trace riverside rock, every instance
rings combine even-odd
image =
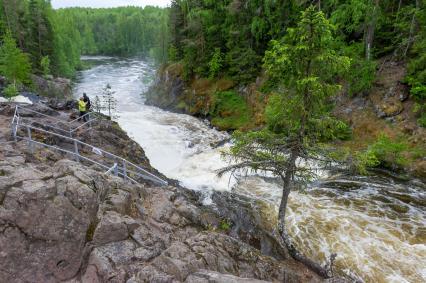
[[[108,176],[95,168],[66,159],[62,155],[38,148],[32,155],[27,152],[27,144],[20,141],[0,147],[0,277],[2,282],[252,282],[325,282],[321,278],[302,264],[293,260],[285,249],[261,221],[261,212],[247,213],[253,205],[246,199],[218,193],[214,197],[218,202],[212,206],[203,206],[201,195],[178,186],[159,187],[149,183],[131,184],[118,177]],[[122,153],[122,147],[116,148],[123,142],[136,147],[125,134],[109,120],[99,126],[114,129],[101,142],[116,154]],[[2,132],[8,136],[6,126],[10,120],[9,111],[2,111],[0,115]],[[143,156],[134,160],[150,166],[141,148],[137,148]],[[219,224],[226,218],[230,223],[229,229],[222,229]],[[233,209],[223,209],[232,203]],[[241,215],[248,213],[239,222]]]

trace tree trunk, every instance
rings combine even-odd
[[[374,39],[376,26],[377,22],[379,6],[379,0],[375,0],[375,2],[374,7],[372,11],[371,16],[367,24],[365,32],[365,52],[366,60],[370,60],[371,58],[371,50],[373,46]]]
[[[409,50],[409,49],[414,41],[414,35],[416,28],[417,25],[416,20],[416,12],[413,13],[410,29],[409,36],[406,47],[403,54],[403,57],[406,57]],[[420,9],[420,0],[416,0],[416,10]]]
[[[298,251],[292,242],[287,232],[285,224],[285,220],[286,210],[289,195],[294,184],[294,175],[296,167],[296,161],[299,155],[297,149],[294,149],[291,153],[290,157],[289,162],[285,171],[286,173],[283,179],[283,193],[279,209],[278,224],[278,229],[281,237],[291,256],[296,260],[302,263],[322,277],[325,278],[331,278],[332,276],[331,270],[332,266],[328,269],[323,267],[318,263],[308,258]]]

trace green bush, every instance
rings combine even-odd
[[[419,102],[421,103],[416,103],[414,108],[413,111],[413,112],[417,114],[419,118],[417,121],[420,126],[422,127],[426,127],[426,102]]]
[[[228,232],[230,229],[232,225],[231,221],[227,219],[223,219],[220,221],[219,228],[219,229],[225,232]]]
[[[18,95],[18,91],[16,86],[13,84],[9,84],[3,91],[4,96],[8,99],[10,100],[14,97]]]
[[[49,74],[50,76],[50,61],[49,56],[43,56],[41,60],[40,65],[42,69],[43,74],[46,78]]]
[[[349,125],[342,121],[335,118],[328,117],[329,119],[316,120],[313,127],[322,128],[320,132],[322,136],[318,137],[321,142],[328,142],[336,140],[347,140],[351,139],[352,135],[352,129]]]
[[[380,162],[375,154],[372,150],[368,150],[364,151],[356,152],[353,157],[352,166],[354,167],[355,171],[361,174],[366,175],[368,172],[368,168],[373,168],[379,166],[381,162]]]
[[[249,122],[250,118],[249,110],[247,105],[243,98],[234,91],[227,91],[223,92],[216,92],[213,98],[213,102],[211,107],[209,113],[212,118],[212,124],[217,127],[223,130],[236,129],[246,126]]]
[[[215,78],[218,74],[222,67],[223,61],[222,54],[220,48],[215,48],[215,51],[209,63],[209,78],[211,79]]]
[[[362,43],[355,43],[349,46],[342,45],[343,54],[351,58],[351,64],[350,68],[346,74],[345,78],[348,83],[348,93],[352,96],[366,92],[371,88],[373,83],[375,79],[377,65],[374,61],[370,60],[366,60],[364,57],[364,47]]]
[[[227,53],[225,61],[228,65],[228,74],[232,79],[241,84],[246,84],[254,81],[259,73],[261,64],[261,57],[256,54],[255,51],[250,48],[243,48],[235,47]]]
[[[370,146],[368,150],[376,157],[379,162],[379,166],[387,168],[394,169],[400,168],[404,166],[408,163],[408,160],[404,157],[403,153],[408,150],[408,144],[403,141],[395,141],[391,140],[387,135],[381,134],[375,143]]]
[[[178,51],[176,47],[175,46],[171,45],[168,50],[168,60],[169,62],[173,62],[177,61],[178,57]]]

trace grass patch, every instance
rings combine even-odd
[[[227,219],[222,219],[219,226],[219,229],[225,232],[228,232],[230,229],[232,225],[231,221]]]
[[[96,228],[98,224],[98,221],[96,220],[92,222],[91,222],[86,232],[86,242],[89,242],[93,240],[94,235]]]
[[[249,124],[250,120],[250,112],[246,102],[243,98],[234,91],[216,92],[213,97],[213,102],[210,111],[212,125],[222,130],[230,130],[243,128]]]

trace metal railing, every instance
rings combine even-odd
[[[168,185],[168,182],[133,163],[123,158],[69,136],[44,129],[44,128],[34,126],[30,123],[24,123],[26,122],[19,114],[19,110],[20,106],[16,106],[14,115],[11,124],[13,137],[15,141],[20,140],[28,141],[28,147],[31,153],[34,153],[34,145],[38,145],[44,147],[53,149],[73,156],[76,161],[79,162],[83,160],[99,166],[106,170],[106,174],[114,173],[115,176],[119,176],[136,183],[138,183],[137,179],[140,178],[151,181],[156,184],[163,186]],[[41,133],[48,136],[59,138],[63,144],[68,144],[72,149],[70,150],[63,147],[47,144],[33,138],[33,133]],[[88,149],[99,157],[103,161],[97,161],[92,158],[82,155],[82,149]],[[41,115],[50,117],[50,116],[31,110],[31,111]],[[25,134],[21,135],[23,131]],[[77,129],[82,126],[75,128]]]
[[[24,107],[17,105],[15,108],[15,116],[19,116],[23,121],[27,120],[27,123],[32,123],[34,122],[24,116],[29,112],[41,116],[45,119],[51,123],[42,125],[58,132],[65,134],[72,138],[76,131],[85,127],[88,126],[86,130],[88,130],[92,128],[93,123],[99,119],[96,112],[89,112],[82,116],[70,121],[68,121],[55,117],[46,114]],[[82,124],[80,124],[81,119],[82,120],[86,121]]]

